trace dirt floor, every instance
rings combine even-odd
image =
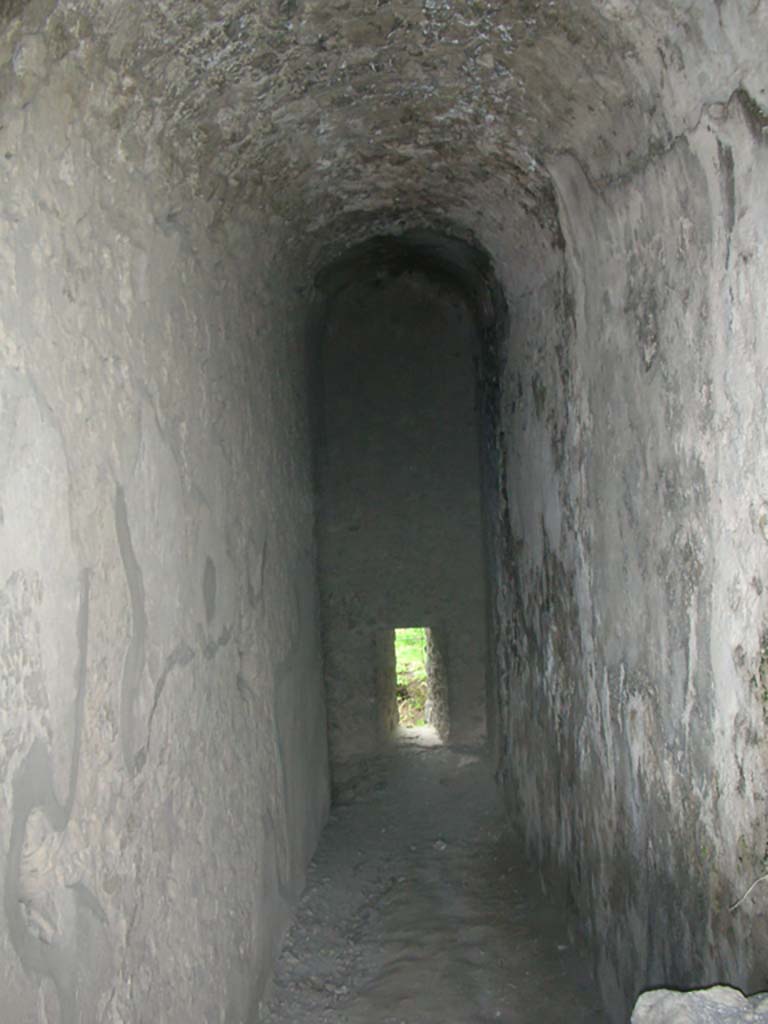
[[[527,865],[503,818],[485,761],[478,752],[438,746],[429,728],[401,730],[401,740],[391,754],[352,765],[338,783],[338,799],[309,875],[308,885],[276,970],[275,982],[260,1019],[267,1024],[458,1024],[471,1022],[600,1024],[604,1020],[580,945],[570,934],[562,915],[544,899],[538,875]]]

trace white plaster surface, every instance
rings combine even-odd
[[[684,988],[714,977],[749,990],[764,987],[765,897],[758,886],[742,904],[734,905],[764,869],[765,848],[766,552],[761,520],[768,474],[765,398],[766,249],[759,239],[768,210],[765,127],[742,94],[733,93],[665,149],[614,180],[597,183],[571,154],[551,161],[564,236],[536,290],[512,300],[494,432],[505,477],[499,478],[495,551],[500,773],[537,855],[564,871],[582,915],[591,922],[602,994],[616,1020],[626,1019],[629,998],[658,978]]]
[[[110,118],[121,102],[123,84],[110,72],[93,81],[78,56],[52,63],[46,38],[15,39],[19,85],[4,96],[0,276],[0,870],[4,911],[0,928],[0,1019],[10,1022],[238,1022],[252,1019],[326,813],[328,797],[325,726],[316,608],[310,454],[300,316],[287,303],[269,294],[264,267],[266,221],[212,233],[209,208],[164,174],[152,145],[125,160]]]

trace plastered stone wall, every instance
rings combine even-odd
[[[694,125],[624,176],[597,183],[572,155],[552,162],[562,229],[534,289],[510,302],[511,333],[497,364],[499,402],[489,420],[496,441],[489,486],[494,502],[496,656],[498,689],[496,747],[507,792],[538,855],[560,866],[594,941],[598,981],[615,1020],[625,1020],[637,992],[652,985],[695,986],[723,980],[750,990],[767,987],[765,893],[758,888],[736,910],[730,909],[765,870],[766,830],[766,490],[768,445],[765,383],[768,371],[765,224],[768,212],[767,119],[749,94],[739,89],[702,109]]]
[[[2,596],[0,1009],[15,1020],[240,1020],[254,1004],[324,808],[323,732],[312,578],[311,510],[301,342],[313,274],[358,241],[421,227],[463,238],[490,253],[510,304],[510,336],[484,368],[491,642],[490,731],[502,776],[537,850],[566,869],[581,917],[591,922],[603,992],[617,1014],[643,984],[717,979],[762,986],[761,886],[733,913],[727,909],[763,869],[762,691],[766,657],[763,572],[764,454],[766,4],[757,0],[517,0],[499,5],[462,0],[163,0],[10,0],[0,5],[0,225]]]
[[[350,284],[329,307],[322,336],[322,417],[319,464],[319,533],[325,657],[331,747],[336,759],[375,748],[392,730],[389,708],[381,694],[376,652],[382,632],[405,626],[430,626],[442,639],[451,739],[472,740],[483,735],[485,718],[485,627],[475,390],[472,356],[477,343],[474,321],[461,297],[419,273],[383,274],[378,278]],[[394,672],[389,683],[394,694]]]
[[[327,810],[326,730],[317,622],[305,360],[300,319],[286,297],[270,292],[274,266],[268,221],[212,226],[210,208],[167,177],[164,155],[134,135],[130,152],[115,128],[116,113],[129,102],[120,79],[95,65],[89,47],[62,56],[54,33],[13,33],[3,44],[14,65],[3,69],[0,246],[0,1019],[17,1024],[251,1021]]]

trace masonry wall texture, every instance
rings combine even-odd
[[[422,273],[382,271],[377,277],[348,285],[329,305],[323,332],[318,521],[330,745],[337,760],[375,749],[392,734],[391,703],[381,691],[378,648],[391,641],[393,628],[428,625],[439,647],[447,686],[448,708],[440,723],[443,735],[461,743],[483,738],[485,725],[485,621],[478,443],[473,358],[478,342],[475,322],[461,295]],[[383,683],[395,695],[394,665]]]
[[[618,1021],[639,989],[655,983],[766,985],[763,889],[729,909],[764,868],[768,664],[766,439],[767,4],[762,0],[389,0],[162,0],[8,0],[0,5],[0,657],[0,1007],[9,1021],[251,1021],[328,803],[316,582],[307,335],[317,273],[365,238],[419,229],[454,236],[490,256],[510,314],[484,333],[482,432],[492,651],[487,721],[500,775],[534,850],[564,871],[578,913],[591,932],[604,998]]]

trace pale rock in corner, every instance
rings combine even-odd
[[[726,986],[714,986],[709,988],[684,992],[660,989],[643,993],[637,1000],[631,1019],[631,1024],[720,1024],[742,1022],[753,1024],[768,1024],[768,994],[763,993],[747,998],[739,990]]]

